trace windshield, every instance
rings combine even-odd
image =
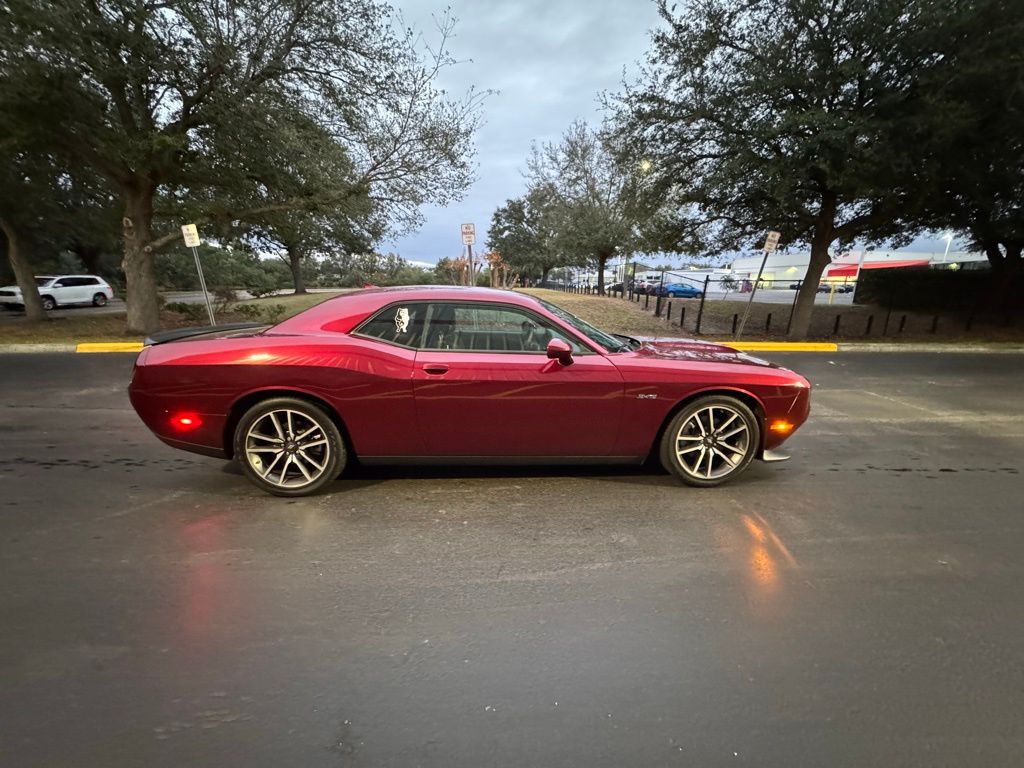
[[[38,287],[42,287],[46,286],[55,279],[51,277],[38,276],[34,278],[36,283]]]
[[[544,307],[556,316],[608,352],[617,352],[629,350],[633,347],[626,341],[621,340],[610,334],[600,330],[574,315],[555,305],[543,300],[539,300]]]

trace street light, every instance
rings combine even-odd
[[[943,239],[947,242],[942,260],[942,264],[946,262],[953,237],[953,233],[948,231],[943,235]]]

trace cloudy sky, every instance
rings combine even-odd
[[[525,189],[522,173],[532,142],[555,141],[576,117],[597,124],[601,119],[598,93],[618,90],[624,71],[631,77],[649,46],[649,31],[660,23],[654,0],[450,0],[451,13],[459,20],[450,52],[464,62],[446,72],[440,85],[451,92],[462,92],[471,86],[498,91],[484,103],[484,125],[477,135],[478,165],[477,180],[461,201],[444,208],[424,208],[425,223],[417,232],[384,245],[408,260],[430,262],[461,254],[460,223],[476,223],[479,245],[483,244],[493,210]],[[391,0],[408,24],[429,33],[436,28],[431,16],[443,14],[445,6],[431,0]],[[938,240],[919,240],[909,247],[913,250],[942,250],[946,243]]]
[[[451,46],[454,57],[466,61],[446,73],[441,85],[452,92],[461,92],[471,86],[499,91],[487,99],[484,108],[485,123],[477,135],[478,165],[477,180],[462,200],[445,208],[425,208],[425,224],[418,232],[385,245],[407,259],[431,262],[461,253],[460,223],[474,222],[482,245],[494,209],[526,188],[521,173],[533,141],[555,141],[577,116],[595,124],[600,121],[599,92],[618,89],[624,66],[631,70],[647,49],[648,32],[659,20],[653,0],[588,0],[500,0],[452,0],[449,7],[459,22]],[[445,6],[430,0],[392,0],[409,24],[425,31],[433,30],[432,14],[443,13]]]

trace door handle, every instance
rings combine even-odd
[[[423,371],[426,373],[436,375],[441,375],[448,372],[450,366],[443,364],[427,364],[423,366]]]

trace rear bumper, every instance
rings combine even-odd
[[[226,421],[225,414],[212,412],[198,404],[193,408],[189,402],[183,403],[181,397],[172,392],[166,395],[148,393],[138,379],[144,377],[145,366],[135,368],[132,382],[128,389],[130,402],[143,422],[157,438],[169,446],[198,454],[227,459],[224,430]],[[197,414],[201,420],[200,426],[188,432],[177,431],[172,424],[172,416],[183,411]]]

